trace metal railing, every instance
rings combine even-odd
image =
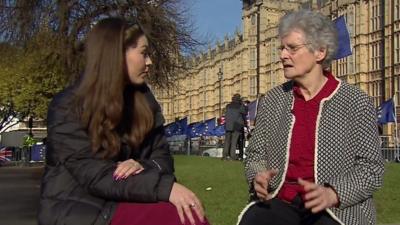
[[[172,153],[179,154],[200,155],[206,150],[212,148],[221,148],[224,146],[220,145],[216,145],[204,144],[198,142],[198,140],[193,141],[189,146],[189,144],[187,140],[179,140],[181,141],[170,142],[170,146]],[[400,148],[388,147],[381,147],[382,156],[386,162],[400,162]]]
[[[400,162],[400,148],[381,148],[381,150],[384,160],[388,162]]]

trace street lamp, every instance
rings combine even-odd
[[[260,6],[263,4],[262,1],[256,3],[257,9],[256,13],[257,17],[257,30],[256,43],[257,59],[256,64],[257,62],[256,69],[256,78],[257,83],[256,90],[257,98],[259,97],[260,89],[260,18],[261,20],[260,11]]]
[[[219,68],[219,72],[217,73],[219,82],[219,116],[221,119],[222,113],[222,83],[223,75],[222,68]]]
[[[31,115],[28,120],[29,135],[29,136],[33,137],[32,129],[33,127],[33,118]]]

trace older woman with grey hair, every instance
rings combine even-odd
[[[338,79],[328,70],[331,62],[335,55],[337,43],[337,34],[330,19],[317,12],[303,10],[290,13],[282,17],[279,25],[280,57],[283,67],[284,75],[289,81],[270,90],[260,102],[255,130],[246,153],[245,170],[253,200],[240,215],[238,225],[289,225],[293,224],[326,225],[344,224],[349,225],[360,225],[375,224],[376,218],[372,195],[381,186],[384,169],[383,161],[379,148],[379,141],[374,107],[367,94],[357,88]]]

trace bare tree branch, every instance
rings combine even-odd
[[[164,87],[168,86],[181,70],[185,68],[179,55],[183,52],[188,53],[194,51],[200,43],[192,37],[193,27],[190,23],[182,0],[67,0],[3,0],[0,4],[0,36],[6,42],[25,47],[41,30],[45,29],[52,34],[54,42],[52,48],[52,59],[57,59],[58,63],[56,63],[71,81],[75,80],[82,70],[82,41],[93,23],[105,16],[120,16],[128,19],[136,18],[145,31],[150,41],[154,51],[152,56],[155,63],[150,81],[153,85]],[[34,51],[38,49],[26,49]]]

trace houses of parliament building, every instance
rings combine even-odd
[[[252,101],[274,87],[285,82],[277,48],[280,44],[277,34],[277,28],[280,17],[288,11],[304,8],[317,10],[333,19],[344,15],[350,36],[352,55],[333,62],[331,68],[333,74],[346,82],[357,86],[370,95],[376,107],[386,100],[395,96],[397,106],[400,102],[400,86],[399,82],[400,66],[400,0],[242,0],[242,31],[236,31],[233,36],[226,36],[223,41],[218,41],[214,46],[210,46],[207,51],[190,58],[187,63],[191,69],[179,75],[175,80],[175,89],[167,91],[155,90],[156,95],[162,107],[167,123],[187,116],[190,122],[200,121],[223,115],[225,106],[230,102],[233,94],[238,93],[247,100]],[[393,126],[385,125],[383,131],[384,135],[393,135]]]

